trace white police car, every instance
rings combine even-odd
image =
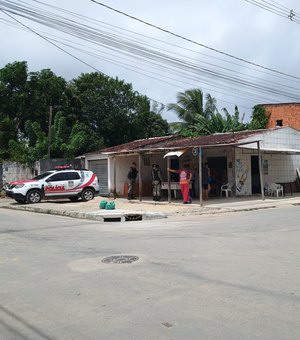
[[[13,198],[20,203],[39,203],[43,199],[69,198],[71,201],[75,201],[80,198],[84,201],[88,201],[94,198],[95,193],[99,192],[99,184],[97,176],[91,171],[83,169],[77,170],[67,166],[59,166],[54,169],[41,174],[30,180],[21,180],[9,183],[6,188],[6,196]]]

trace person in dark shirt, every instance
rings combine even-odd
[[[161,184],[163,180],[162,179],[161,172],[158,164],[153,164],[152,167],[151,178],[152,176],[153,194],[153,200],[156,201],[160,201],[161,197]]]
[[[136,184],[136,180],[138,172],[136,168],[136,164],[137,163],[133,162],[131,167],[130,168],[127,176],[128,182],[128,200],[133,199],[134,199],[135,188]]]

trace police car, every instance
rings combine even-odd
[[[30,180],[21,180],[9,183],[6,188],[6,196],[13,198],[20,203],[39,203],[43,199],[69,198],[72,201],[76,201],[80,198],[84,201],[92,200],[97,192],[99,192],[99,184],[97,176],[91,171],[84,169],[77,170],[67,166],[59,166],[54,169],[41,174]]]

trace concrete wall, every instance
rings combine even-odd
[[[300,166],[300,155],[292,155],[284,153],[266,152],[262,152],[262,165],[264,183],[285,183],[294,182],[296,179],[296,168]],[[257,156],[257,150],[242,149],[238,148],[235,152],[235,157],[236,179],[235,178],[236,192],[236,196],[252,195],[252,184],[251,161],[251,156],[253,155]]]
[[[15,162],[3,162],[2,165],[2,177],[3,185],[4,185],[9,182],[24,179],[30,179],[39,174],[39,162],[35,162],[37,163],[32,167],[25,166]]]

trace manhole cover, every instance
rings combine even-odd
[[[131,263],[136,261],[140,258],[139,257],[130,255],[116,255],[118,256],[113,256],[107,257],[103,259],[102,260],[103,263],[114,263],[118,264]]]

